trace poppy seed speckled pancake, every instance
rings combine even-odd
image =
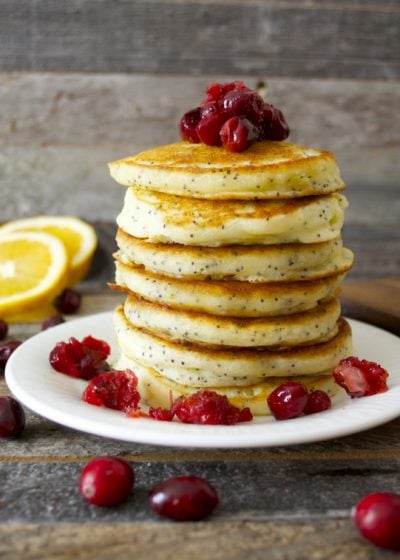
[[[144,189],[191,197],[220,199],[289,198],[330,193],[344,189],[344,185],[335,158],[332,153],[283,142],[264,141],[254,143],[249,149],[239,153],[233,153],[221,147],[210,147],[202,143],[194,144],[183,142],[162,146],[113,162],[109,164],[111,175],[118,183],[128,186],[136,186]]]
[[[152,242],[214,247],[223,245],[244,244],[315,243],[337,238],[343,225],[344,211],[348,204],[344,196],[336,193],[331,195],[299,198],[290,200],[269,200],[247,201],[192,199],[131,188],[126,193],[123,208],[117,218],[118,226],[132,236],[147,239]]]
[[[149,406],[169,408],[171,399],[175,399],[183,395],[188,396],[200,389],[195,386],[189,386],[174,382],[158,374],[154,369],[144,366],[122,354],[114,367],[118,369],[129,369],[135,373],[138,379],[138,387],[143,403]],[[226,396],[232,404],[238,407],[249,407],[254,415],[270,415],[267,399],[270,393],[282,383],[282,378],[276,377],[271,377],[257,384],[242,387],[232,386],[224,386],[216,388],[218,393]],[[307,387],[309,391],[322,390],[326,392],[335,403],[345,397],[345,391],[336,384],[331,372],[322,372],[314,376],[295,376],[290,379]]]
[[[220,247],[197,247],[173,244],[155,244],[131,236],[119,229],[116,238],[120,251],[115,257],[125,264],[140,264],[151,271],[179,278],[196,279],[228,279],[253,282],[280,282],[322,278],[337,273],[343,272],[351,267],[353,260],[353,253],[348,249],[343,247],[341,237],[330,241],[312,244],[250,245],[231,245]]]
[[[157,303],[148,302],[131,294],[126,299],[124,307],[125,316],[132,325],[155,333],[158,337],[176,341],[185,341],[199,344],[244,347],[276,346],[285,347],[315,343],[324,340],[328,340],[337,334],[337,324],[340,314],[340,304],[338,299],[333,299],[318,305],[310,311],[296,314],[275,317],[261,318],[248,318],[224,317],[190,311],[177,310]]]
[[[157,372],[170,379],[188,385],[193,385],[196,378],[205,380],[213,378],[212,386],[235,385],[247,385],[257,383],[268,377],[277,376],[312,375],[334,368],[341,359],[351,354],[351,329],[345,320],[339,320],[339,333],[328,342],[285,350],[226,348],[218,348],[190,343],[179,343],[165,340],[148,331],[134,327],[126,318],[121,305],[114,313],[114,323],[118,345],[123,354],[145,366],[154,368]]]
[[[216,280],[202,281],[178,279],[153,273],[140,266],[128,265],[116,260],[116,284],[113,288],[131,292],[147,300],[159,303],[177,309],[201,312],[222,316],[251,317],[259,317],[290,314],[308,310],[316,306],[319,302],[328,300],[337,296],[344,274],[337,274],[318,280],[299,282],[271,283],[253,283],[228,280]]]

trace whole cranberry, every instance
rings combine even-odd
[[[65,320],[62,316],[58,315],[53,315],[55,316],[50,316],[45,319],[42,323],[41,326],[41,330],[45,330],[54,326],[61,324],[65,322]]]
[[[290,130],[286,120],[281,110],[268,104],[264,104],[263,119],[262,138],[267,140],[282,141],[286,139],[290,135]]]
[[[364,497],[355,507],[352,513],[354,521],[361,535],[373,544],[379,547],[396,551],[400,551],[400,494],[385,492],[377,492]]]
[[[7,438],[20,436],[25,427],[25,414],[23,409],[19,402],[13,398],[8,396],[0,397],[0,437]]]
[[[202,519],[210,515],[219,502],[218,495],[214,487],[209,484],[206,480],[196,476],[178,476],[169,479],[163,482],[152,489],[149,494],[149,504],[152,510],[160,516],[179,521],[194,521]]]
[[[194,143],[200,143],[196,128],[200,120],[200,107],[198,107],[185,113],[181,119],[179,125],[180,134],[182,139]]]
[[[118,505],[127,499],[132,491],[134,483],[134,472],[131,466],[125,461],[121,459],[113,457],[98,457],[87,464],[83,469],[80,475],[79,486],[81,494],[90,504],[102,507],[108,507]]]
[[[5,368],[8,361],[10,357],[17,347],[21,345],[21,341],[16,340],[12,340],[7,342],[0,345],[0,373],[4,373]]]
[[[321,412],[330,408],[332,403],[330,398],[328,394],[324,391],[320,390],[316,390],[310,392],[308,396],[307,403],[303,411],[304,415],[308,415],[316,413]]]
[[[247,119],[240,117],[232,117],[225,122],[220,131],[220,137],[224,147],[233,152],[241,152],[248,148],[252,142],[258,138],[260,130]]]
[[[1,340],[5,339],[8,333],[8,324],[2,319],[0,319],[0,340]]]
[[[56,299],[54,303],[55,307],[62,313],[69,314],[75,313],[79,308],[81,304],[81,294],[75,290],[70,288],[66,288]]]
[[[203,103],[203,105],[211,101],[218,101],[224,97],[229,91],[236,90],[248,90],[248,88],[243,81],[235,81],[227,83],[210,83],[206,90],[206,97]]]
[[[220,134],[220,130],[225,120],[220,113],[216,112],[207,112],[201,119],[197,127],[197,133],[200,141],[207,145],[212,146],[217,146],[221,144]]]
[[[302,414],[306,406],[308,399],[308,393],[306,388],[302,385],[296,382],[288,381],[277,387],[268,397],[267,402],[273,416],[278,420],[283,420],[297,417]]]
[[[255,125],[261,123],[263,116],[264,102],[261,96],[253,91],[245,89],[235,90],[227,92],[221,103],[222,107],[222,112],[226,119],[237,116],[241,116],[245,117]]]

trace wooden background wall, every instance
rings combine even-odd
[[[399,271],[400,235],[400,0],[60,0],[0,0],[0,186],[1,192],[0,221],[41,213],[72,213],[93,221],[113,222],[122,204],[123,191],[109,179],[106,162],[153,145],[176,141],[178,120],[183,111],[197,104],[205,85],[212,80],[246,79],[250,85],[265,87],[267,98],[285,111],[293,132],[289,140],[335,151],[342,169],[351,205],[346,218],[350,235],[362,235],[369,230],[394,244],[393,269]]]

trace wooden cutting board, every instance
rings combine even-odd
[[[361,281],[345,283],[342,287],[341,298],[344,315],[370,323],[379,326],[400,336],[400,278],[394,277],[392,278],[382,279],[370,281]]]

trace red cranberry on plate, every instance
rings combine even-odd
[[[330,397],[325,391],[321,390],[314,390],[316,391],[311,391],[308,395],[307,403],[303,411],[303,414],[308,415],[316,413],[321,412],[330,408],[332,403]]]
[[[353,398],[368,396],[384,392],[388,390],[387,384],[388,372],[379,365],[373,362],[365,360],[361,360],[355,357],[349,357],[340,361],[339,365],[333,371],[333,375],[336,382],[345,389],[348,394]]]
[[[288,381],[277,387],[268,397],[267,402],[273,416],[278,420],[284,420],[294,418],[299,416],[303,413],[308,401],[308,392],[306,388],[299,383],[292,381]]]

